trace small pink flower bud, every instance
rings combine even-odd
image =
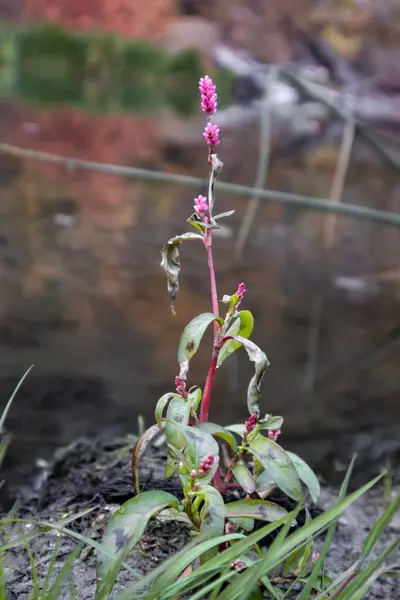
[[[200,475],[205,475],[206,471],[201,467],[200,467],[198,472],[199,472]]]
[[[194,209],[197,214],[201,217],[204,217],[205,214],[208,210],[207,198],[201,195],[198,196],[198,197],[194,199]]]
[[[212,124],[213,123],[208,123],[205,128],[204,131],[203,136],[206,141],[208,145],[213,146],[219,145],[220,142],[219,137],[220,130],[217,126]]]
[[[252,431],[253,431],[257,423],[257,416],[258,415],[254,414],[249,417],[249,418],[245,423],[245,431],[247,432],[246,435]]]
[[[178,376],[176,376],[175,379],[175,383],[176,393],[182,396],[183,397],[187,397],[186,386],[186,382],[183,380]]]
[[[314,552],[311,557],[312,562],[313,562],[317,561],[320,555],[320,553],[318,552]]]
[[[268,436],[271,440],[276,442],[281,433],[281,430],[279,429],[275,430],[268,430]]]
[[[200,489],[200,483],[197,482],[193,484],[192,489],[196,491]]]
[[[201,78],[199,82],[199,89],[201,96],[201,107],[202,111],[212,115],[216,112],[218,103],[218,98],[216,92],[216,87],[214,84],[212,79],[207,75]]]
[[[190,473],[190,477],[193,478],[193,479],[197,477],[197,471],[193,469]]]

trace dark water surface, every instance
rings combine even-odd
[[[6,428],[14,435],[7,462],[13,479],[22,475],[21,465],[49,456],[54,449],[84,435],[136,432],[139,414],[150,426],[157,397],[172,389],[177,370],[176,351],[184,325],[199,312],[210,310],[206,257],[202,247],[188,244],[181,250],[182,274],[177,318],[170,314],[164,276],[159,267],[161,245],[170,237],[186,229],[185,220],[191,213],[192,197],[207,190],[142,181],[0,155],[0,395],[4,404],[18,380],[30,364],[35,366],[14,403]],[[305,452],[315,465],[345,459],[356,441],[365,457],[395,448],[400,422],[400,339],[399,268],[400,234],[397,229],[339,216],[332,249],[325,248],[326,216],[306,210],[293,210],[275,203],[262,203],[242,258],[234,259],[235,239],[248,205],[248,199],[218,195],[218,211],[237,210],[214,243],[219,295],[233,293],[241,280],[248,288],[244,306],[253,312],[257,324],[252,338],[264,348],[272,364],[264,382],[264,410],[286,417],[282,442]],[[3,70],[0,130],[2,142],[60,155],[189,175],[206,176],[206,150],[201,141],[202,117],[192,110],[192,95],[178,94],[176,89],[196,89],[198,75],[191,56],[178,63],[176,86],[157,87],[153,69],[147,80],[137,74],[124,86],[123,72],[116,87],[99,81],[111,73],[107,66],[91,81],[69,62],[71,72],[63,73],[61,66],[27,58],[17,71],[10,58]],[[272,156],[268,188],[321,197],[329,197],[338,148],[321,148],[305,156]],[[364,162],[356,146],[341,201],[398,212],[400,204],[400,179],[376,160]],[[211,418],[222,424],[246,419],[246,389],[253,370],[242,353],[235,354],[217,374]],[[258,154],[258,126],[224,131],[220,155],[225,164],[223,180],[250,185],[254,184]],[[206,336],[202,349],[193,361],[189,383],[202,385],[209,365],[211,338]],[[220,74],[226,92],[222,104],[231,101],[229,80]],[[50,67],[60,71],[58,84],[48,75]],[[164,74],[177,66],[173,65],[159,67]],[[13,57],[12,39],[8,56]]]

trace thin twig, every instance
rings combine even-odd
[[[260,132],[260,145],[258,167],[255,183],[255,189],[259,190],[264,188],[266,184],[268,176],[271,152],[271,91],[277,75],[277,69],[275,66],[271,71],[268,77],[265,98],[265,102],[261,113]],[[255,192],[249,203],[247,211],[240,228],[235,248],[235,256],[238,260],[242,255],[246,243],[253,225],[261,200],[259,192]]]
[[[332,212],[352,218],[377,222],[391,226],[400,227],[400,214],[392,212],[372,209],[358,205],[329,202],[323,198],[316,198],[266,189],[257,189],[253,187],[227,183],[219,181],[216,186],[219,191],[227,192],[232,195],[245,197],[252,196],[257,193],[261,200],[322,212]],[[7,144],[0,143],[0,152],[18,157],[54,164],[65,165],[68,169],[73,170],[78,168],[128,177],[141,180],[170,184],[178,184],[194,188],[207,184],[207,180],[199,178],[144,169],[96,162],[61,156],[18,147]]]
[[[329,202],[341,203],[345,181],[349,166],[356,130],[356,125],[355,121],[352,117],[352,107],[349,107],[349,117],[345,124],[335,172],[333,178]],[[325,296],[324,289],[318,291],[313,300],[312,305],[312,322],[309,335],[307,355],[310,357],[306,370],[304,386],[307,391],[312,394],[315,388],[316,375],[317,371],[320,330]],[[332,212],[327,214],[324,223],[324,246],[326,250],[326,255],[332,251],[334,245],[337,222],[337,214]]]

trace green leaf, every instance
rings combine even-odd
[[[244,432],[246,428],[244,424],[233,424],[228,426],[227,426],[224,428],[230,431],[231,431],[241,437],[243,437]]]
[[[246,531],[252,531],[254,528],[254,519],[245,517],[229,517],[229,520],[236,525]]]
[[[217,221],[220,219],[222,219],[230,216],[234,214],[235,212],[235,210],[228,210],[230,211],[223,212],[218,214],[214,216],[214,220]]]
[[[219,426],[212,423],[207,422],[205,423],[199,423],[196,428],[207,432],[214,437],[220,438],[226,442],[230,447],[233,452],[236,453],[238,449],[238,446],[236,440],[232,434],[227,430]]]
[[[231,466],[230,469],[232,471],[235,478],[237,482],[247,494],[252,494],[255,490],[255,484],[251,472],[245,464],[239,462],[239,463]]]
[[[255,375],[251,380],[248,388],[247,397],[247,401],[248,409],[250,414],[256,414],[258,418],[260,415],[260,410],[259,406],[261,401],[261,394],[260,392],[261,382],[267,368],[270,364],[264,352],[255,344],[251,341],[239,336],[234,336],[234,339],[239,342],[244,346],[251,361],[255,363]]]
[[[225,506],[224,501],[221,495],[214,487],[206,485],[201,488],[196,494],[196,496],[200,496],[204,501],[204,503],[200,513],[201,522],[200,531],[200,540],[208,539],[222,535],[224,531],[225,519]],[[201,558],[201,562],[204,562],[212,556],[216,555],[218,549],[215,547],[205,553]]]
[[[156,406],[155,415],[156,420],[159,428],[161,431],[162,425],[163,412],[168,402],[173,398],[184,398],[178,394],[174,393],[167,393],[162,396],[158,401]]]
[[[166,436],[167,444],[172,446],[181,451],[186,445],[186,440],[185,435],[174,424],[187,425],[189,421],[191,408],[190,404],[182,396],[177,396],[170,401],[167,412],[166,425]],[[178,465],[179,461],[173,455],[169,454],[166,465],[166,477],[168,478],[172,476]]]
[[[307,463],[295,454],[287,451],[287,454],[292,461],[295,467],[299,477],[302,482],[306,485],[308,489],[313,503],[317,504],[320,493],[320,484],[317,477],[311,468],[307,464]]]
[[[163,521],[176,521],[181,522],[187,525],[188,527],[193,528],[194,526],[185,512],[177,510],[178,509],[170,507],[163,510],[156,515],[156,518]]]
[[[312,552],[312,544],[308,544],[305,546],[295,550],[288,558],[285,563],[283,568],[282,575],[285,577],[291,574],[296,574],[300,572],[304,567],[308,559]]]
[[[213,455],[215,460],[211,468],[206,475],[200,476],[198,477],[202,484],[211,481],[218,467],[219,461],[219,448],[218,444],[210,434],[195,427],[190,427],[171,422],[171,428],[175,428],[178,432],[184,436],[186,449],[185,456],[190,469],[197,469],[200,463],[206,456]]]
[[[160,511],[169,506],[178,508],[179,504],[178,500],[172,495],[163,491],[148,491],[140,494],[124,503],[112,516],[104,531],[102,545],[108,554],[102,554],[98,556],[98,561],[97,572],[99,581],[106,579],[118,558],[121,551],[131,549],[139,542],[145,530],[150,519]],[[110,554],[115,557],[110,559]]]
[[[180,376],[181,379],[185,380],[188,371],[190,359],[195,355],[199,347],[202,338],[207,328],[217,317],[211,313],[203,313],[194,318],[186,327],[181,338],[178,350],[178,360],[181,369]]]
[[[255,489],[258,493],[263,492],[265,492],[275,485],[275,483],[273,479],[269,473],[264,470],[258,475],[257,475],[255,483]]]
[[[249,338],[253,330],[254,324],[254,319],[252,313],[246,310],[243,310],[238,313],[238,316],[224,334],[226,336],[240,336],[247,339]],[[233,339],[226,342],[221,349],[218,358],[218,367],[234,352],[243,345],[239,342]]]
[[[286,510],[278,505],[268,501],[254,499],[256,500],[249,499],[251,500],[241,500],[229,503],[225,505],[226,515],[227,518],[236,517],[246,517],[264,521],[272,522],[281,518],[288,514]]]
[[[179,290],[180,258],[178,249],[183,240],[203,240],[203,236],[192,232],[186,232],[188,233],[173,237],[165,243],[161,251],[162,260],[161,261],[161,267],[165,272],[167,276],[167,287],[170,298],[171,306],[171,311],[176,315],[175,305],[177,294]]]
[[[251,443],[248,449],[260,462],[266,471],[271,477],[280,489],[291,498],[298,501],[302,500],[303,496],[300,480],[295,467],[288,455],[276,442],[264,437],[259,434]]]
[[[268,417],[265,421],[264,419],[260,421],[261,429],[276,430],[281,428],[283,424],[283,417],[279,416],[268,416]]]
[[[201,388],[197,387],[195,387],[189,390],[187,398],[187,401],[192,409],[196,411],[201,401],[202,396],[202,392]]]

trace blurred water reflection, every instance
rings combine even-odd
[[[135,432],[139,413],[151,424],[156,399],[172,388],[177,369],[176,350],[183,327],[196,313],[210,309],[205,255],[189,245],[183,249],[181,288],[176,319],[170,314],[159,252],[165,240],[184,229],[196,191],[181,186],[142,182],[101,173],[78,170],[0,155],[0,343],[1,397],[4,402],[14,384],[32,362],[36,366],[13,406],[7,426],[16,435],[10,453],[10,464],[49,454],[53,448],[82,435],[94,435],[100,431]],[[275,203],[262,203],[241,260],[233,260],[235,239],[249,199],[218,195],[219,211],[236,209],[224,236],[215,239],[215,257],[220,295],[233,292],[242,279],[247,285],[246,307],[253,311],[256,321],[254,338],[266,351],[272,363],[264,383],[265,410],[285,416],[284,442],[305,448],[314,464],[337,455],[340,435],[379,429],[386,431],[399,423],[400,356],[399,253],[399,229],[338,217],[333,246],[327,251],[324,235],[326,215],[288,208]],[[0,129],[3,142],[52,153],[108,163],[146,167],[176,173],[206,176],[206,149],[201,142],[202,116],[182,116],[165,103],[145,105],[127,114],[119,104],[108,114],[112,95],[108,89],[107,106],[91,114],[65,97],[62,105],[41,107],[21,97],[2,99]],[[268,188],[328,198],[337,157],[337,147],[317,148],[305,156],[273,156],[268,181]],[[376,160],[366,164],[356,145],[341,201],[398,212],[400,197],[399,178]],[[242,420],[246,417],[245,392],[252,368],[238,352],[218,374],[213,400],[212,418],[219,422]],[[224,131],[221,158],[225,161],[224,180],[253,185],[258,155],[258,125],[245,131]],[[193,362],[190,384],[201,384],[208,369],[210,338]],[[187,69],[185,82],[196,89],[197,73]]]

